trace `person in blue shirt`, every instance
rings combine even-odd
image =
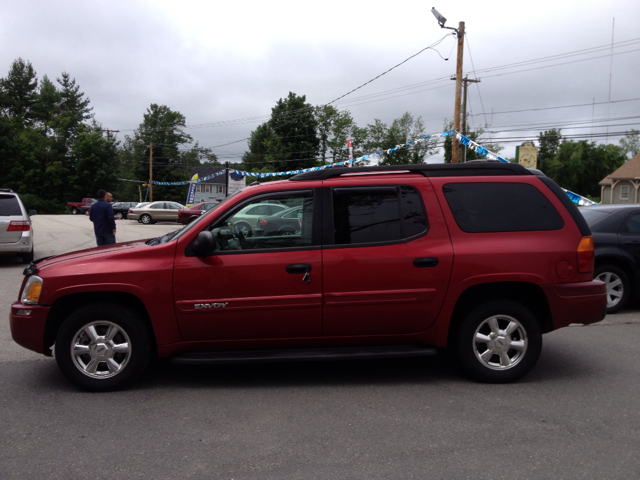
[[[96,237],[97,245],[102,246],[116,243],[116,228],[114,215],[112,205],[106,200],[110,195],[104,190],[99,190],[97,194],[98,201],[91,206],[90,215],[90,219],[94,225],[94,232]]]

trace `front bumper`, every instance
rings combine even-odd
[[[50,308],[38,305],[24,305],[18,301],[11,305],[10,322],[10,328],[13,340],[20,345],[35,352],[44,354],[44,339],[45,327]]]
[[[547,285],[541,286],[545,293],[550,307],[553,324],[553,329],[561,328],[573,323],[588,324],[600,321],[605,317],[607,304],[605,283],[596,280],[587,282]]]

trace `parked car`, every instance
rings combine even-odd
[[[82,207],[91,205],[97,201],[97,199],[93,198],[83,198],[81,202],[68,202],[67,205],[67,209],[68,207],[73,215],[78,214],[81,210]]]
[[[625,307],[630,300],[637,298],[640,291],[640,204],[609,204],[605,205],[586,206],[578,208],[589,225],[593,235],[595,247],[595,278],[604,282],[607,290],[607,313],[614,313]]]
[[[187,224],[195,220],[208,211],[217,206],[220,202],[203,202],[194,205],[190,207],[186,207],[178,211],[178,215],[177,222],[183,224]]]
[[[260,218],[257,220],[256,235],[284,235],[293,234],[300,231],[301,227],[302,211],[302,206],[296,206],[284,210],[274,215]]]
[[[20,256],[23,263],[30,263],[34,257],[33,229],[31,220],[18,195],[10,189],[2,188],[0,191],[0,254],[16,254]]]
[[[174,202],[155,201],[142,206],[137,206],[129,209],[127,216],[128,219],[137,221],[144,224],[151,224],[160,221],[176,222],[179,209],[185,209],[184,205]]]
[[[590,229],[575,205],[553,180],[520,164],[486,163],[385,166],[318,170],[245,188],[180,230],[146,241],[135,241],[60,255],[29,264],[16,302],[11,306],[10,323],[13,339],[23,347],[54,357],[63,374],[80,388],[101,391],[124,387],[142,374],[152,357],[172,357],[174,362],[193,364],[432,355],[446,346],[471,378],[485,382],[512,382],[531,371],[541,352],[543,334],[574,323],[590,324],[604,318],[607,304],[605,283],[593,279],[594,249]],[[246,236],[237,224],[251,208],[264,205],[302,206],[299,231],[289,235]]]
[[[241,230],[244,236],[253,236],[253,230],[258,227],[258,220],[263,217],[274,215],[280,212],[286,211],[289,207],[285,204],[273,202],[261,202],[263,203],[252,204],[248,205],[236,214],[234,218],[235,227]]]

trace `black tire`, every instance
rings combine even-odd
[[[34,259],[34,249],[32,248],[30,252],[21,254],[22,263],[26,264],[31,263]]]
[[[151,216],[147,214],[144,214],[140,216],[139,222],[146,225],[154,223],[152,220]]]
[[[73,313],[64,321],[58,332],[55,343],[55,359],[60,369],[67,379],[80,388],[92,391],[106,391],[120,389],[130,384],[142,374],[150,361],[152,349],[151,336],[139,317],[124,306],[106,303],[86,305]],[[81,350],[87,353],[76,353]]]
[[[468,314],[459,328],[455,346],[458,360],[465,372],[476,380],[489,383],[507,383],[515,381],[527,374],[536,364],[542,348],[542,336],[539,323],[530,310],[518,303],[506,299],[487,303],[478,307]]]
[[[617,312],[626,306],[630,297],[631,291],[631,283],[626,273],[619,267],[612,265],[601,265],[594,270],[594,279],[600,280],[605,283],[607,292],[607,313],[609,314]]]
[[[241,221],[236,223],[235,225],[236,229],[242,233],[243,237],[251,237],[253,233],[250,224]]]
[[[78,209],[76,207],[72,207],[71,212],[74,216],[75,215],[78,213]]]

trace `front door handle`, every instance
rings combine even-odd
[[[312,268],[310,264],[294,264],[286,266],[286,272],[290,274],[303,274],[308,273],[310,272]]]
[[[413,260],[413,265],[418,268],[433,267],[437,266],[439,262],[437,258],[433,257],[426,257],[422,258],[417,258]]]

